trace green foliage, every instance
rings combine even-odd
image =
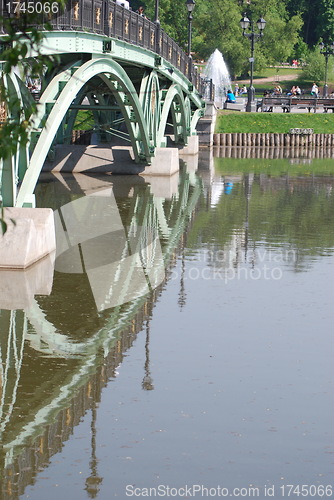
[[[74,127],[74,130],[92,130],[92,129],[94,125],[94,119],[93,114],[91,111],[85,110],[80,110],[77,115],[76,120]]]
[[[325,57],[319,53],[319,49],[317,46],[315,49],[309,52],[306,58],[306,64],[307,65],[303,66],[301,77],[306,80],[313,81],[317,83],[324,79],[325,69]]]
[[[289,14],[284,0],[272,1],[259,0],[256,4],[250,3],[244,4],[230,0],[196,0],[196,5],[193,13],[192,48],[196,58],[207,60],[217,47],[221,51],[232,76],[236,75],[245,74],[249,71],[250,44],[248,39],[242,36],[240,21],[245,11],[249,18],[255,21],[261,16],[265,18],[267,22],[263,38],[255,44],[255,69],[259,70],[269,64],[274,64],[286,61],[295,57],[294,47],[302,42],[299,34],[303,24],[301,13]],[[159,15],[162,28],[184,48],[187,49],[188,17],[184,0],[160,0]],[[145,4],[147,15],[153,20],[155,0],[147,0]]]
[[[213,52],[217,48],[221,51],[232,76],[238,76],[249,72],[250,41],[243,37],[239,22],[244,13],[255,22],[261,16],[265,18],[267,22],[263,38],[255,44],[255,69],[259,70],[269,64],[276,64],[290,61],[295,58],[301,61],[309,60],[308,50],[318,43],[321,37],[326,43],[334,38],[334,0],[302,0],[297,3],[291,0],[257,0],[257,2],[236,2],[232,0],[196,0],[196,4],[193,14],[192,48],[197,58],[206,60]],[[183,48],[187,49],[187,36],[188,26],[187,13],[184,0],[161,0],[159,9],[161,25],[165,31],[177,41]],[[155,0],[148,0],[144,3],[147,15],[153,20]],[[314,79],[314,71],[312,77],[307,79]],[[318,76],[317,80],[323,78]]]
[[[188,15],[184,0],[161,0],[159,3],[159,17],[161,26],[167,33],[170,36],[185,50],[187,49],[188,33]],[[154,21],[155,7],[155,0],[148,0],[142,4],[146,7],[145,12],[148,18]],[[197,2],[196,4],[196,10],[197,8]]]
[[[23,109],[18,101],[13,98],[10,85],[6,85],[7,75],[10,75],[13,69],[19,67],[23,82],[27,76],[38,77],[57,63],[57,57],[42,55],[39,50],[45,30],[51,30],[51,25],[43,20],[40,14],[23,12],[18,16],[9,18],[0,18],[5,34],[1,38],[2,51],[1,60],[0,95],[2,106],[7,112],[7,118],[0,128],[0,159],[5,159],[14,153],[18,143],[25,145],[28,141],[32,125],[32,117],[36,110],[36,104],[33,99],[26,98]],[[63,0],[55,0],[61,9],[63,5]],[[37,26],[44,24],[44,31]]]
[[[317,36],[317,42],[321,38],[327,43],[333,40],[334,28],[334,0],[321,0],[320,4],[320,8],[316,14],[317,23],[315,32]]]
[[[4,210],[5,210],[1,203],[0,204],[0,235],[2,234],[3,236],[6,232],[8,227],[8,223],[6,222],[10,221],[14,226],[16,225],[16,221],[12,218],[10,218],[6,220],[5,217]]]
[[[299,41],[299,33],[302,26],[302,21],[301,17],[297,15],[286,21],[283,17],[274,17],[268,20],[264,35],[265,37],[264,43],[262,48],[267,64],[276,64],[282,62],[288,61],[295,57],[294,47]],[[276,43],[278,39],[280,43]]]
[[[307,45],[303,40],[299,39],[299,41],[295,44],[294,51],[295,58],[302,64],[306,63],[307,58],[309,53],[309,49]]]
[[[236,3],[231,0],[225,0],[207,1],[199,0],[199,8],[197,13],[197,2],[196,5],[196,14],[194,10],[194,40],[193,47],[200,57],[205,59],[217,48],[221,51],[223,55],[231,74],[239,73],[242,69],[245,61],[249,56],[249,47],[247,47],[248,41],[243,38],[239,23],[241,16],[240,8]]]

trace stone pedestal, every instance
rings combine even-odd
[[[197,134],[196,136],[192,136],[188,137],[188,144],[179,149],[179,153],[180,157],[193,155],[197,155],[199,150],[199,138]]]
[[[155,155],[151,160],[151,165],[140,164],[136,164],[133,159],[132,148],[128,146],[87,146],[64,145],[57,147],[56,152],[55,161],[46,161],[43,167],[43,171],[67,173],[102,173],[144,175],[172,175],[179,171],[179,151],[177,147],[169,148],[156,148]],[[195,149],[198,139],[194,135],[194,139],[190,138],[189,151]]]
[[[8,207],[4,209],[4,219],[7,224],[7,231],[0,235],[0,269],[25,269],[52,252],[56,249],[54,218],[52,209],[44,208],[10,208]]]
[[[216,117],[217,111],[214,103],[207,103],[206,105],[205,116],[198,121],[197,128],[197,132],[199,139],[199,144],[200,148],[203,147],[211,147],[213,144],[213,134],[215,129]]]
[[[141,175],[146,176],[146,175],[153,176],[170,176],[174,174],[179,171],[179,150],[176,148],[156,148],[154,157],[152,157],[151,164],[145,168],[144,172],[141,173]]]

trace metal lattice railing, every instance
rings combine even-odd
[[[109,38],[119,39],[152,51],[161,56],[184,74],[190,81],[200,94],[204,94],[205,83],[200,76],[196,66],[191,58],[179,47],[175,41],[164,32],[159,23],[155,23],[133,11],[111,0],[69,0],[63,9],[55,8],[55,12],[41,12],[39,25],[43,28],[43,23],[50,23],[53,29],[61,31],[73,30],[91,32],[104,35]],[[0,0],[0,16],[15,20],[17,13],[12,10],[17,1],[11,3],[4,0]],[[5,32],[5,25],[0,21],[0,34]],[[106,40],[106,49],[109,40]]]

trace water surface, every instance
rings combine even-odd
[[[2,398],[1,402],[3,498],[68,499],[152,496],[194,497],[235,496],[266,498],[272,491],[278,499],[288,492],[285,485],[314,485],[309,497],[327,487],[323,496],[330,497],[334,466],[333,424],[333,320],[332,293],[334,274],[334,210],[332,165],[325,160],[315,166],[282,162],[258,166],[239,160],[217,159],[215,172],[187,172],[184,165],[179,177],[161,191],[144,179],[71,177],[43,179],[38,187],[39,204],[58,209],[71,201],[108,189],[116,201],[125,236],[117,235],[123,245],[117,256],[108,254],[105,234],[99,235],[85,243],[94,250],[88,254],[83,243],[78,245],[81,268],[69,250],[56,260],[50,295],[36,294],[28,307],[1,311]],[[94,282],[91,272],[97,263],[88,265],[88,255],[95,255],[101,268],[119,260],[124,248],[130,248],[128,256],[135,255],[139,239],[146,242],[136,268],[143,269],[149,286],[143,294],[140,281],[126,282],[117,297],[136,291],[132,300],[109,307],[96,301],[106,289],[107,273]],[[159,267],[159,244],[166,272],[163,279],[151,272],[150,262]]]

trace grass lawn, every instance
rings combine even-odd
[[[288,133],[291,128],[312,128],[315,133],[334,133],[334,113],[250,113],[236,112],[220,111],[217,117],[215,133]]]
[[[302,71],[300,68],[284,67],[277,68],[275,67],[269,67],[264,69],[260,72],[254,76],[254,81],[255,83],[257,78],[258,79],[273,77],[277,77],[278,82],[279,81],[283,79],[285,75],[289,75],[293,74],[296,75],[296,79],[298,78]]]
[[[74,130],[90,130],[93,128],[94,124],[94,120],[92,112],[88,110],[80,110],[77,115],[76,120],[74,127]]]

